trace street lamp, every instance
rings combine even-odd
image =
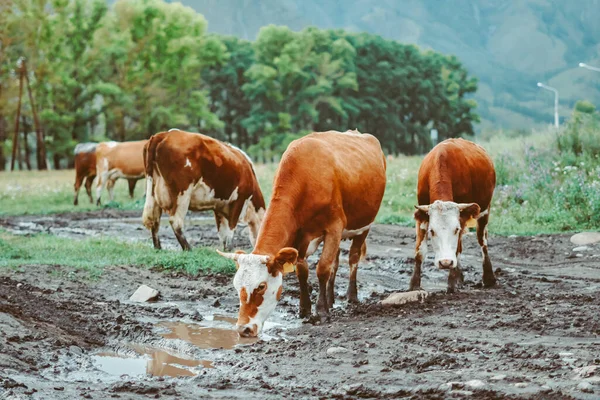
[[[539,87],[548,90],[553,91],[555,95],[555,109],[554,114],[555,126],[558,130],[559,126],[558,103],[559,96],[558,91],[558,90],[552,87],[542,84],[544,83],[538,82],[537,85]]]
[[[600,68],[591,66],[584,63],[579,63],[579,67],[585,68],[593,71],[600,72]]]

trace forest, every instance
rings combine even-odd
[[[284,26],[265,25],[252,42],[233,37],[207,33],[207,23],[219,24],[178,3],[168,3],[158,0],[120,0],[109,6],[103,0],[0,0],[0,78],[0,170],[8,167],[13,148],[20,94],[22,90],[16,154],[20,168],[62,168],[72,166],[74,145],[81,142],[114,140],[123,141],[147,138],[158,132],[172,128],[204,133],[244,148],[254,157],[262,161],[276,159],[293,139],[312,131],[356,129],[377,135],[387,153],[419,154],[431,149],[430,130],[436,129],[440,139],[474,134],[473,124],[479,120],[472,95],[477,89],[477,79],[471,76],[456,57],[386,39],[376,35],[310,27],[298,32]]]

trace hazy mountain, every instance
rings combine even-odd
[[[353,31],[366,31],[403,42],[413,43],[445,53],[456,54],[480,81],[480,89],[475,97],[479,104],[479,112],[483,119],[481,128],[496,127],[520,128],[553,121],[553,94],[536,86],[538,80],[554,86],[560,91],[561,117],[568,116],[575,100],[586,99],[600,105],[600,73],[578,68],[579,62],[600,66],[600,0],[356,0],[182,0],[183,4],[193,7],[207,18],[210,31],[254,39],[261,26],[272,24],[287,25],[296,30],[312,25],[324,28],[342,28]]]

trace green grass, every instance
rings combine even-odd
[[[488,135],[479,143],[488,150],[494,160],[497,174],[497,185],[491,211],[489,229],[492,233],[506,235],[523,235],[600,229],[600,160],[597,154],[575,155],[558,151],[557,134],[554,130],[533,132],[498,132]],[[72,206],[74,170],[61,171],[0,173],[0,215],[41,214],[91,210],[99,208],[89,204],[84,193],[80,193],[80,207]],[[416,202],[416,179],[422,156],[407,157],[399,156],[388,160],[386,192],[375,222],[413,226],[413,213]],[[106,207],[139,210],[143,207],[144,180],[138,182],[135,201],[128,198],[126,180],[118,180],[115,189],[116,201]],[[271,194],[273,179],[277,164],[256,165],[257,176],[267,203]],[[572,130],[567,125],[562,132],[570,139],[574,133],[587,129],[581,139],[591,143],[600,142],[600,132],[595,125],[585,125]],[[584,148],[596,148],[590,144]]]
[[[155,267],[171,270],[181,270],[193,275],[201,271],[207,271],[227,273],[232,273],[236,270],[233,262],[220,256],[213,249],[205,248],[197,248],[189,252],[183,252],[179,250],[154,250],[149,244],[122,241],[105,237],[76,240],[45,234],[38,234],[30,236],[15,235],[0,231],[0,267],[17,267],[23,265],[61,265],[89,271],[90,277],[98,276],[102,271],[103,267],[115,265],[132,265],[150,268]]]
[[[106,189],[102,195],[103,206],[98,207],[90,203],[83,186],[79,191],[79,206],[73,206],[74,192],[74,184],[75,174],[74,170],[54,170],[50,171],[28,171],[0,172],[0,215],[48,214],[64,212],[87,211],[106,207],[124,209],[142,209],[145,186],[145,180],[138,180],[133,201],[128,194],[128,184],[126,180],[121,179],[117,181],[114,191],[115,195],[115,202],[109,202]],[[95,179],[92,191],[95,198]]]

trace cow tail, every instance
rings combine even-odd
[[[155,182],[154,181],[154,170],[156,158],[156,151],[157,147],[166,136],[164,132],[152,136],[146,144],[144,145],[143,152],[144,165],[146,178],[146,184],[145,203],[142,218],[143,224],[150,230],[154,224],[158,223],[155,219],[160,217],[161,212],[155,202],[154,193]]]

